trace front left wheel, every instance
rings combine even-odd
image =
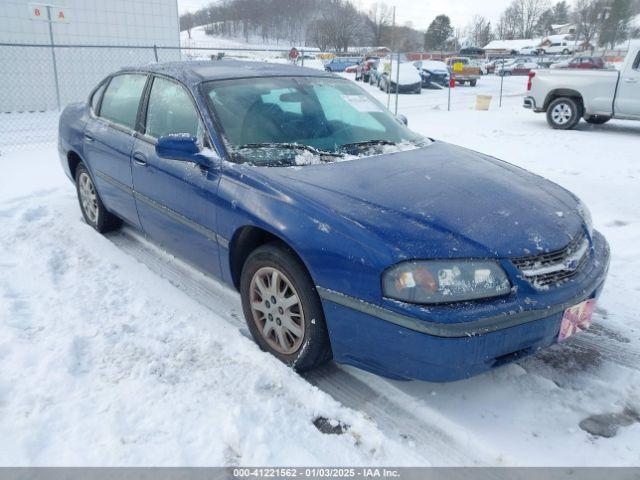
[[[242,270],[240,286],[243,309],[246,321],[253,338],[259,346],[299,372],[311,370],[323,364],[331,358],[331,349],[322,305],[314,284],[307,270],[291,250],[277,243],[271,243],[259,247],[250,254]]]
[[[104,233],[118,228],[121,224],[121,220],[106,209],[95,187],[93,180],[85,166],[81,163],[77,166],[75,175],[77,195],[84,220],[91,226],[99,232]]]

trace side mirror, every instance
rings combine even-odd
[[[195,164],[206,167],[211,165],[211,159],[202,153],[202,148],[196,137],[186,134],[171,134],[158,138],[155,149],[157,155],[162,158],[195,163]]]
[[[397,118],[400,122],[406,126],[408,126],[408,120],[406,116],[398,113]]]

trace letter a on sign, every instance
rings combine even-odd
[[[68,22],[67,14],[67,10],[59,7],[54,7],[56,8],[52,8],[52,20],[58,22]]]

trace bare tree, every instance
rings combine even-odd
[[[378,46],[382,45],[384,30],[390,26],[391,22],[391,10],[385,3],[377,2],[369,10],[367,18],[367,24],[371,33],[371,38],[373,45]]]
[[[518,34],[520,38],[531,38],[534,36],[536,27],[542,15],[549,6],[548,0],[515,0],[512,4],[515,10],[518,23]]]
[[[519,27],[518,12],[512,3],[502,14],[496,28],[496,36],[501,40],[511,40],[519,37]]]
[[[472,19],[471,23],[466,27],[466,34],[469,40],[474,45],[472,46],[482,47],[486,46],[492,39],[493,35],[491,27],[491,22],[484,17],[476,14]]]
[[[576,34],[578,39],[586,45],[591,44],[595,38],[602,24],[602,14],[604,7],[604,2],[601,0],[577,0],[573,12],[573,19],[576,24],[577,28]]]
[[[496,35],[501,39],[532,38],[535,34],[541,18],[546,10],[549,8],[549,0],[513,0],[512,2],[503,13],[496,27]]]

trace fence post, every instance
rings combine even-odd
[[[52,28],[51,10],[51,6],[46,6],[50,41],[51,49],[53,70],[55,87],[57,109],[60,111],[61,109],[60,91],[59,86],[59,81],[57,67],[57,62],[55,52],[55,46]]]
[[[157,47],[154,43],[153,47],[155,60],[157,63],[158,61],[158,56]]]
[[[501,75],[500,94],[499,107],[501,108],[502,106],[503,92],[504,76],[505,78],[504,72],[505,71],[501,70]],[[504,58],[502,63],[501,64],[503,69],[504,67]]]
[[[390,84],[392,76],[393,70],[393,54],[391,51],[389,54],[389,61],[390,59],[388,76],[385,85],[385,87],[387,91],[387,103],[386,105],[388,110],[390,110],[390,101],[391,91]]]
[[[395,109],[394,114],[397,115],[398,111],[398,101],[400,84],[399,83],[400,58],[400,52],[397,53],[396,75],[396,80]]]
[[[304,51],[305,50],[301,49],[301,66],[304,67]]]

